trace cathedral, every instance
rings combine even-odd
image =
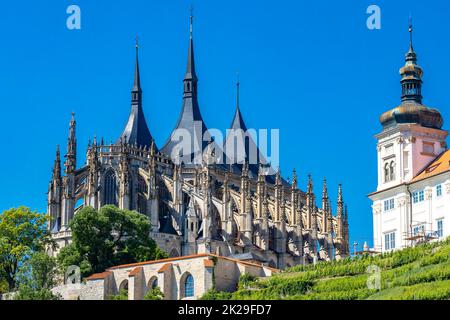
[[[290,181],[282,178],[279,169],[274,169],[265,158],[250,135],[244,134],[248,131],[237,100],[236,111],[226,138],[221,146],[212,139],[205,141],[201,138],[208,135],[208,129],[202,118],[198,101],[198,81],[194,58],[194,46],[191,15],[190,34],[186,71],[183,81],[182,107],[178,121],[172,134],[163,146],[157,146],[148,127],[144,114],[137,44],[134,83],[131,93],[131,109],[128,120],[123,131],[114,143],[107,144],[94,138],[87,148],[86,163],[77,166],[76,119],[72,113],[64,163],[62,165],[58,146],[48,193],[48,214],[50,218],[49,229],[60,250],[71,241],[70,221],[84,205],[97,208],[110,204],[123,209],[134,210],[150,218],[152,229],[150,235],[171,258],[199,254],[211,254],[265,266],[281,269],[299,264],[307,264],[322,260],[342,259],[349,255],[349,232],[347,207],[344,203],[341,186],[339,185],[336,212],[334,216],[325,179],[322,186],[321,205],[317,205],[311,177],[309,177],[305,191],[300,190],[295,170]],[[212,150],[223,150],[227,160],[236,158],[230,147],[234,142],[244,147],[243,154],[237,161],[229,161],[225,164],[214,161],[216,155]],[[177,148],[175,136],[177,132],[187,133],[198,150],[187,152]],[[200,157],[201,161],[191,161]]]

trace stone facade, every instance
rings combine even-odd
[[[130,116],[123,132],[115,143],[105,143],[94,138],[88,147],[85,164],[77,167],[76,121],[72,114],[63,174],[58,146],[53,171],[48,191],[48,213],[51,218],[49,227],[60,249],[68,244],[71,238],[69,223],[81,208],[87,205],[97,209],[106,204],[113,204],[123,209],[134,210],[149,217],[152,225],[151,235],[160,247],[173,257],[203,253],[212,253],[224,256],[251,254],[253,261],[279,268],[321,260],[339,259],[348,256],[348,215],[340,186],[337,204],[337,214],[333,216],[325,180],[322,189],[322,206],[317,206],[311,176],[308,181],[306,193],[299,189],[295,169],[290,183],[281,177],[281,173],[272,169],[250,137],[240,134],[233,136],[245,147],[243,159],[225,164],[207,161],[214,156],[212,149],[213,142],[195,141],[202,148],[193,157],[201,156],[200,163],[180,162],[174,152],[173,133],[162,149],[157,147],[148,129],[143,112],[138,57],[136,48],[136,66]],[[201,116],[197,98],[197,76],[195,71],[192,26],[191,30],[187,69],[184,80],[182,112],[176,128],[191,132],[197,127],[204,133],[208,132]],[[239,133],[247,132],[238,104],[231,128]],[[247,145],[255,146],[257,163],[253,163]],[[232,158],[228,145],[223,145],[226,159]]]

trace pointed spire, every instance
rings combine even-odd
[[[324,178],[323,183],[322,200],[322,208],[324,211],[328,211],[328,203],[329,199],[328,198],[327,183],[326,178]]]
[[[195,70],[194,48],[193,35],[193,8],[191,5],[190,22],[190,40],[188,52],[188,59],[186,72],[184,80],[191,80],[195,83],[197,82],[197,78]],[[189,88],[194,90],[194,87]],[[186,87],[185,89],[185,94],[186,92]]]
[[[292,189],[297,189],[297,176],[295,168],[293,169],[292,178]]]
[[[136,34],[136,42],[135,46],[136,50],[136,59],[135,70],[134,79],[133,92],[141,92],[140,74],[139,67],[139,44],[138,37]]]
[[[344,214],[344,204],[342,192],[342,186],[343,185],[339,184],[338,188],[338,192],[337,209],[337,216],[340,218],[342,218]]]
[[[135,50],[136,50],[134,81],[133,87],[131,92],[132,102],[131,101],[132,106],[128,121],[121,135],[116,143],[119,144],[123,143],[124,144],[136,145],[149,147],[149,143],[153,140],[147,125],[142,106],[142,92],[140,79],[139,60],[139,46],[138,37],[136,36]]]
[[[61,177],[61,165],[60,154],[60,150],[59,143],[56,148],[56,153],[53,170],[53,179],[57,179]]]
[[[190,23],[190,38],[188,52],[188,58],[185,76],[183,82],[183,104],[177,124],[162,149],[162,152],[171,157],[173,162],[178,162],[183,161],[187,164],[201,164],[202,160],[203,150],[206,148],[211,137],[209,133],[201,115],[197,97],[197,83],[198,81],[195,68],[193,32],[193,15],[191,8]],[[182,150],[178,150],[178,153],[172,154],[175,148],[178,144],[178,140],[172,139],[172,135],[176,133],[178,129],[187,130],[191,138],[191,146],[192,152],[189,154],[182,154]]]
[[[279,166],[278,169],[276,173],[275,180],[275,184],[276,186],[280,186],[282,185],[281,178],[281,172]]]
[[[308,195],[312,195],[313,191],[313,185],[312,178],[311,174],[308,174],[308,178],[307,193]]]
[[[410,39],[410,43],[409,50],[407,55],[407,59],[410,58],[415,59],[416,57],[415,52],[414,54],[413,41],[413,29],[412,18],[410,15],[409,22],[409,29]]]
[[[76,167],[76,127],[75,114],[73,111],[72,113],[69,130],[68,142],[67,147],[67,151],[65,165],[65,170],[66,174],[75,171]]]

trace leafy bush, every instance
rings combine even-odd
[[[128,300],[128,290],[124,289],[120,289],[119,293],[116,295],[112,295],[108,297],[108,300]]]
[[[164,298],[164,294],[161,291],[159,287],[156,287],[151,289],[145,294],[144,299],[145,300],[161,300]]]

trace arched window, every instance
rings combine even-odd
[[[104,184],[104,203],[107,204],[117,205],[117,181],[116,176],[113,170],[109,170],[105,173]]]
[[[192,276],[192,275],[189,274],[186,278],[185,280],[184,289],[184,297],[193,297],[194,295],[194,280]]]
[[[389,182],[390,180],[390,174],[389,165],[387,162],[384,167],[384,178],[385,182]]]
[[[393,160],[390,164],[390,181],[391,181],[395,180],[395,163]]]
[[[155,276],[154,276],[149,280],[148,285],[148,289],[156,289],[154,288],[158,287],[158,278]]]

